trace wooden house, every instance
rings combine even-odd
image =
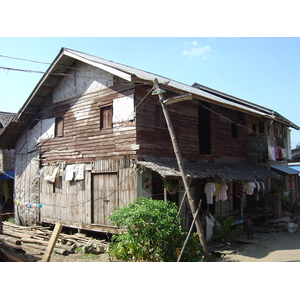
[[[232,214],[241,219],[244,211],[259,211],[259,201],[253,196],[246,199],[246,189],[239,195],[235,195],[235,189],[243,184],[259,181],[264,183],[266,193],[272,177],[277,176],[270,168],[270,163],[285,163],[290,156],[289,128],[300,128],[272,110],[196,84],[190,86],[144,71],[63,47],[18,113],[1,134],[0,147],[15,149],[15,194],[14,199],[16,220],[24,225],[39,222],[51,223],[58,222],[66,226],[112,233],[117,229],[106,219],[115,207],[122,206],[140,196],[176,202],[180,206],[183,225],[186,229],[191,221],[189,207],[184,201],[184,190],[169,134],[158,97],[153,91],[153,82],[156,78],[165,92],[164,97],[168,99],[189,93],[193,99],[181,102],[171,101],[168,108],[195,202],[203,201],[203,209],[208,209],[216,214]],[[211,205],[204,187],[209,182],[227,186],[227,199],[217,199],[214,195]],[[274,160],[267,151],[279,146],[285,156]],[[171,182],[176,188],[175,195],[171,195],[167,189]]]
[[[0,149],[0,196],[3,201],[3,206],[1,214],[2,214],[2,219],[6,219],[13,215],[14,208],[13,204],[14,178],[14,149]],[[0,135],[15,115],[14,113],[0,112]]]

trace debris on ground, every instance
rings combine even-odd
[[[261,232],[265,233],[278,232],[283,231],[292,233],[296,231],[300,222],[299,223],[299,218],[295,217],[293,219],[289,216],[285,216],[285,217],[278,218],[270,220],[267,221],[255,229],[256,232]]]
[[[23,258],[17,257],[21,253],[15,253],[17,251],[25,253],[24,248],[31,248],[38,249],[41,253],[45,252],[52,234],[51,227],[37,226],[22,226],[7,222],[3,222],[3,234],[0,234],[0,260],[5,261],[30,261],[28,257]],[[100,240],[92,237],[88,237],[85,233],[78,233],[72,234],[60,233],[59,237],[54,249],[54,253],[63,255],[65,256],[76,252],[74,251],[80,248],[83,253],[89,253],[98,254],[106,252],[109,243],[105,240]],[[17,260],[12,260],[14,255]]]
[[[0,240],[0,262],[33,262],[37,261],[30,255],[27,255],[25,250],[22,249],[22,247],[9,245],[9,244],[2,240]]]

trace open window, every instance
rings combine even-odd
[[[167,126],[165,118],[163,113],[162,108],[160,105],[156,105],[156,115],[155,113],[156,119],[156,127],[159,128],[167,128]]]
[[[231,134],[232,138],[233,138],[237,139],[238,137],[238,125],[235,123],[231,123]]]
[[[199,137],[199,153],[202,154],[210,155],[211,153],[211,134],[210,115],[210,111],[206,108],[209,108],[209,104],[204,102],[199,101],[198,110],[199,129],[198,133]]]

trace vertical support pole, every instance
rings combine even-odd
[[[164,198],[164,202],[167,202],[167,191],[165,187],[164,186]],[[166,180],[165,178],[164,181],[164,185],[165,186]]]
[[[199,216],[196,215],[196,210],[195,203],[190,192],[189,184],[187,178],[186,173],[181,155],[175,134],[174,128],[173,128],[169,114],[168,109],[164,103],[164,97],[162,93],[158,94],[161,105],[163,112],[167,125],[171,139],[178,165],[182,178],[190,207],[192,214],[195,219],[196,228],[200,243],[203,249],[205,259],[209,261],[209,255],[208,250],[204,236],[204,233]],[[154,87],[159,90],[159,85],[156,77],[154,80]]]

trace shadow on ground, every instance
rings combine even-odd
[[[242,261],[244,262],[249,261],[269,261],[278,262],[276,261],[295,262],[300,261],[300,232],[299,230],[293,233],[285,232],[274,233],[276,232],[263,234],[259,233],[254,234],[254,239],[249,241],[251,243],[248,243],[245,233],[238,237],[239,240],[244,240],[244,242],[236,242],[234,245],[235,250],[230,252],[228,250],[222,258],[221,261],[233,262]]]

